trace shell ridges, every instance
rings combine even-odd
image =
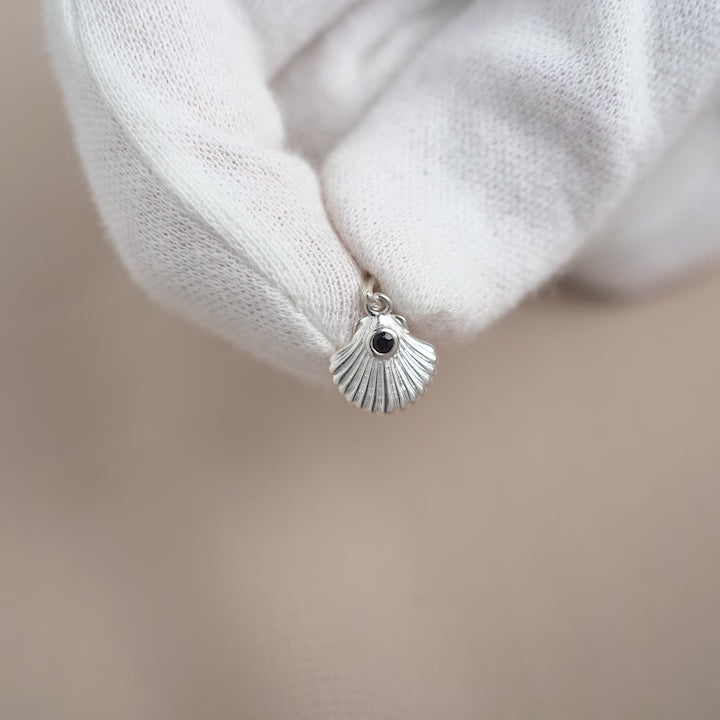
[[[403,409],[416,401],[424,392],[434,373],[437,360],[433,346],[411,336],[404,322],[390,312],[366,316],[360,320],[350,341],[335,352],[331,358],[330,369],[334,382],[349,401],[359,407],[373,412],[388,413],[396,409]],[[384,336],[387,346],[394,346],[384,355],[388,348],[372,342],[372,338],[383,332],[391,334]]]

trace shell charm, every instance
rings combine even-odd
[[[389,413],[396,409],[402,409],[414,403],[424,392],[434,373],[437,360],[435,349],[431,344],[414,338],[409,332],[404,317],[392,313],[391,302],[387,296],[380,293],[373,293],[371,284],[365,295],[365,308],[367,315],[357,322],[351,340],[335,352],[330,359],[330,371],[334,382],[349,401],[358,407],[374,412]]]

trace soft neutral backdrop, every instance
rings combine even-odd
[[[107,718],[371,719],[380,718],[715,719],[720,701],[720,377],[720,272],[712,268],[694,281],[638,303],[603,303],[551,288],[467,347],[440,347],[440,369],[428,396],[408,413],[382,419],[355,412],[335,391],[303,386],[153,306],[131,284],[108,245],[86,191],[44,52],[38,7],[23,0],[6,0],[0,34],[0,330],[0,717],[16,720]]]

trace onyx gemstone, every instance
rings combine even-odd
[[[394,349],[395,343],[395,339],[392,333],[382,330],[375,333],[371,340],[372,349],[379,355],[387,355]]]

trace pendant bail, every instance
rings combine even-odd
[[[392,304],[390,298],[386,295],[382,293],[373,291],[377,281],[373,276],[369,275],[366,279],[363,286],[364,294],[364,308],[367,313],[372,316],[384,315],[392,312]]]

